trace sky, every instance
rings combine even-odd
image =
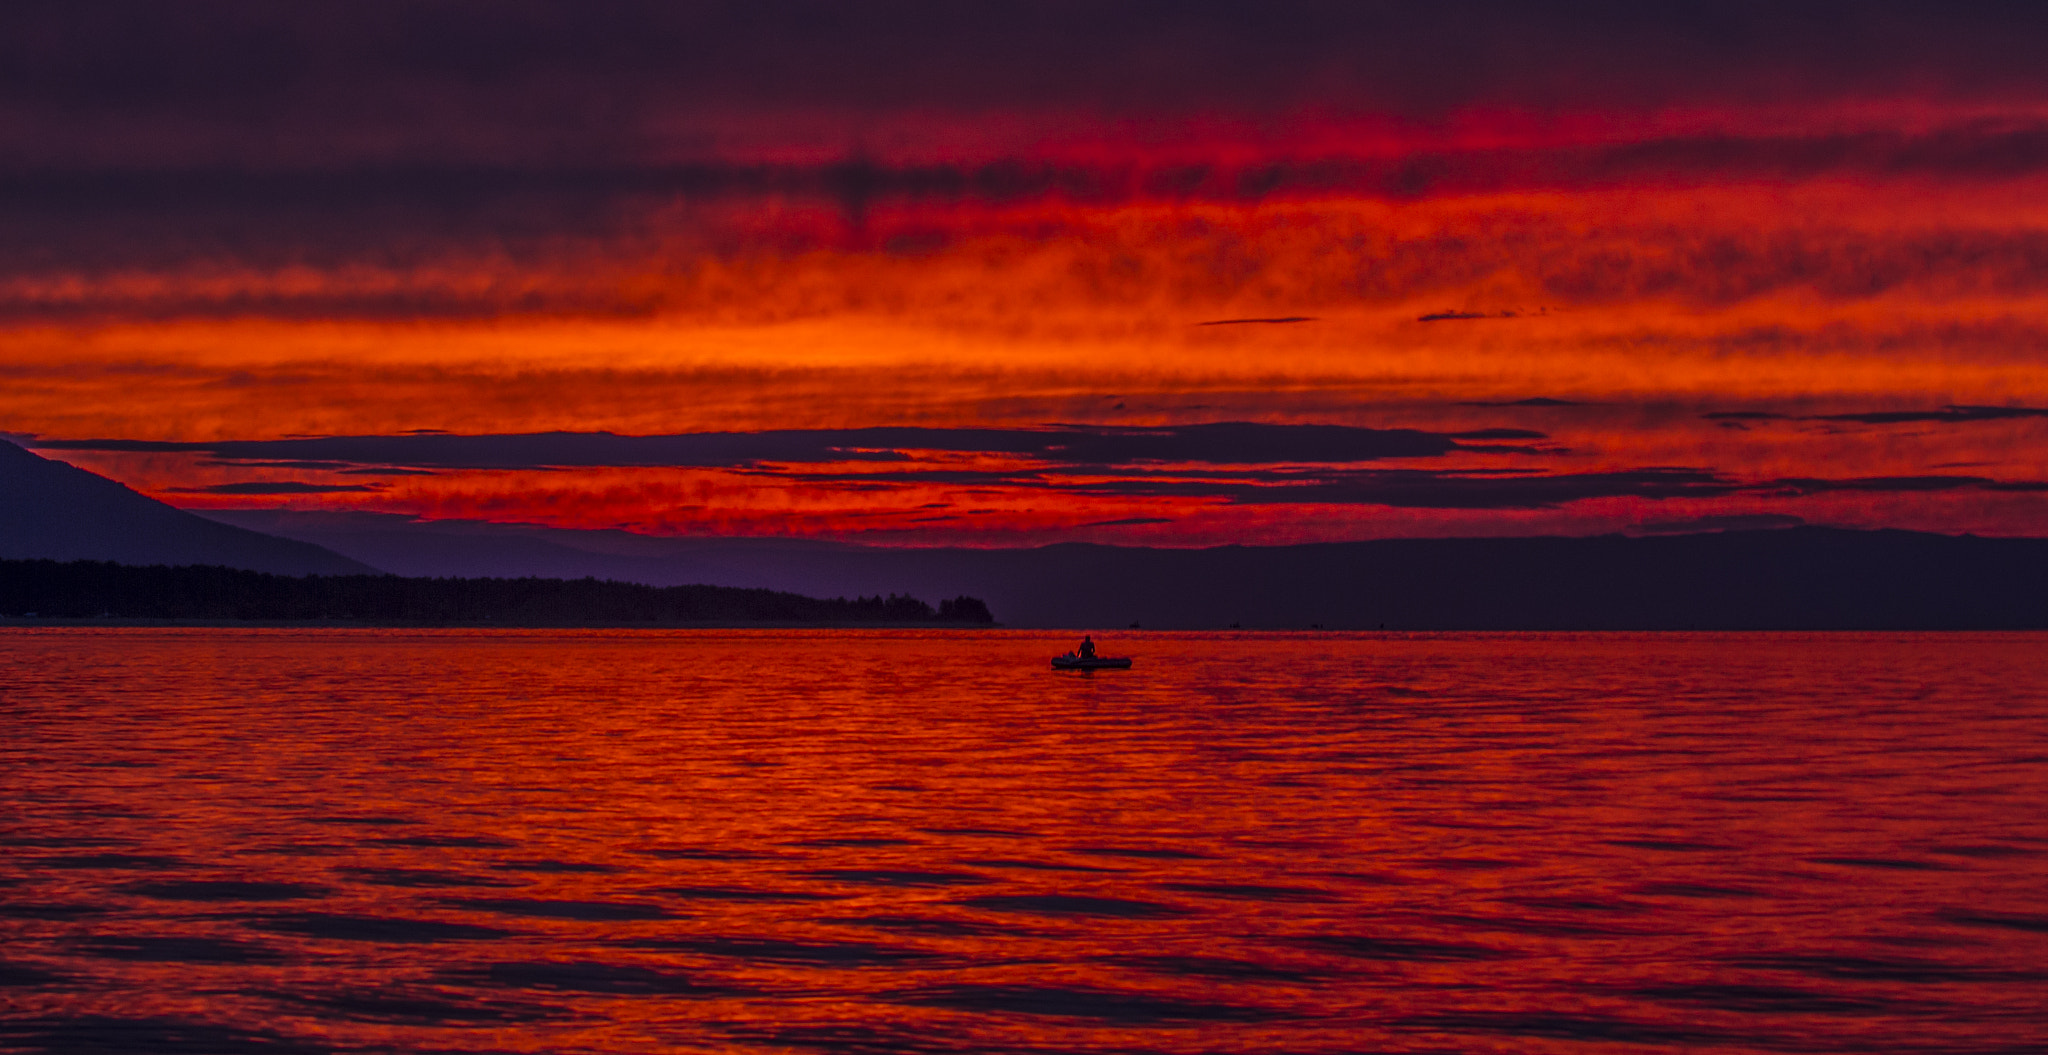
[[[1407,536],[1644,533],[1811,524],[2037,536],[2048,523],[2048,63],[2048,8],[2028,3],[1428,3],[218,3],[19,3],[0,9],[0,433],[182,507],[363,511],[691,536],[790,536],[901,545],[1266,544]]]

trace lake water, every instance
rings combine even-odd
[[[13,629],[0,643],[0,1049],[36,1052],[1616,1052],[2036,1052],[2048,1047],[2048,635],[1428,635],[1116,634],[1103,650],[1136,657],[1135,670],[1076,676],[1046,669],[1070,638],[1018,632],[590,632]]]

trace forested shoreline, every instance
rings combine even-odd
[[[657,587],[598,579],[410,578],[391,575],[286,576],[214,566],[133,566],[100,561],[0,560],[0,617],[39,619],[95,619],[212,622],[520,626],[993,624],[993,617],[983,600],[961,596],[932,605],[908,595],[823,599],[780,591],[700,585]]]

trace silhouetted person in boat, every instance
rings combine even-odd
[[[1078,652],[1079,657],[1083,659],[1091,659],[1096,658],[1096,647],[1092,640],[1092,637],[1084,635],[1084,639],[1079,647]]]

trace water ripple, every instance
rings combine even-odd
[[[1140,665],[1123,678],[1058,678],[1043,663],[1072,642],[1018,632],[0,630],[0,1051],[38,1053],[428,1053],[722,1051],[1347,1055],[1364,1051],[1594,1055],[1652,1051],[2019,1055],[2048,1040],[2048,888],[2048,635],[1129,634]]]

